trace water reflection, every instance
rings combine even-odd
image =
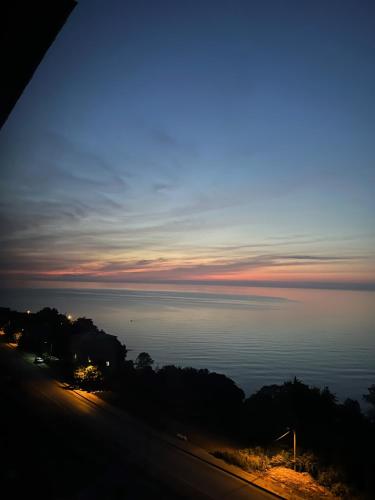
[[[1,300],[3,305],[20,309],[36,310],[46,306],[56,307],[62,312],[71,311],[74,315],[92,317],[97,325],[110,333],[116,334],[131,350],[128,357],[134,357],[142,350],[148,351],[159,365],[171,363],[203,367],[222,372],[231,377],[248,393],[268,383],[279,383],[288,378],[296,376],[309,383],[321,386],[328,385],[340,398],[349,397],[360,398],[370,384],[375,382],[375,313],[373,292],[261,288],[245,287],[158,285],[149,286],[132,284],[125,289],[109,290],[47,290],[43,289],[6,291]]]

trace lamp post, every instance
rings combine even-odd
[[[292,432],[293,432],[293,457],[294,469],[296,472],[296,461],[297,449],[297,445],[296,430],[294,429],[291,431],[290,429],[275,440],[276,442],[286,436]]]

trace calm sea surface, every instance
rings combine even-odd
[[[73,289],[30,289],[1,291],[0,305],[22,310],[31,309],[35,312],[45,306],[56,307],[61,313],[69,313],[76,317],[82,316],[91,317],[97,325],[108,333],[115,334],[130,350],[128,357],[133,360],[141,350],[149,352],[157,365],[174,364],[184,366],[203,367],[228,375],[249,394],[266,384],[279,383],[296,376],[304,382],[322,387],[326,385],[341,399],[348,397],[360,399],[369,386],[375,383],[375,292],[256,288],[247,287],[179,286],[158,287],[129,285],[128,289]]]

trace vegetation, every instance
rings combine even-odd
[[[368,415],[370,419],[374,424],[375,422],[375,384],[368,388],[368,394],[363,395],[364,400],[369,404],[370,408],[368,412]]]
[[[145,352],[141,352],[137,357],[135,361],[135,368],[138,369],[144,369],[151,368],[154,362],[154,361],[149,354]]]
[[[4,340],[17,343],[20,349],[40,354],[47,352],[62,359],[67,358],[70,354],[69,349],[72,336],[88,332],[99,332],[99,330],[94,324],[91,319],[83,318],[79,318],[73,322],[65,315],[59,313],[56,309],[47,307],[36,313],[19,312],[13,311],[7,308],[0,308],[0,326],[4,333]]]
[[[237,450],[219,450],[211,453],[216,457],[221,459],[232,465],[237,466],[248,472],[265,472],[274,467],[283,467],[297,470],[299,472],[306,472],[310,474],[318,484],[327,488],[336,496],[340,498],[354,498],[355,494],[345,483],[343,473],[335,467],[325,467],[317,456],[310,452],[304,452],[298,455],[295,464],[292,452],[285,450],[266,450],[259,446],[254,448],[249,448]]]
[[[23,384],[11,364],[7,364],[7,352],[0,352],[0,395],[1,401],[0,426],[2,430],[0,439],[2,456],[0,472],[1,488],[1,499],[19,499],[36,498],[40,500],[85,499],[152,499],[175,500],[181,498],[175,492],[150,476],[147,470],[129,462],[121,447],[115,446],[89,428],[82,419],[73,418],[70,413],[61,412],[61,408],[53,404],[49,405],[46,412],[44,405],[36,405],[34,399],[29,396],[27,384]]]
[[[263,472],[267,470],[270,466],[270,458],[261,450],[262,449],[258,447],[253,449],[249,448],[241,450],[231,450],[217,451],[213,452],[213,455],[218,458],[222,459],[228,463],[239,467],[248,472]]]
[[[78,386],[88,390],[93,390],[102,388],[103,379],[103,375],[101,371],[97,366],[93,365],[86,366],[80,366],[74,370],[74,379]]]
[[[72,339],[82,333],[94,333],[93,338],[100,332],[91,319],[83,318],[72,321],[54,309],[46,308],[34,314],[20,313],[0,307],[0,328],[5,333],[1,336],[4,340],[18,343],[18,348],[37,353],[51,353],[60,358],[63,375],[80,387],[89,390],[105,387],[111,389],[114,402],[147,419],[154,423],[162,420],[165,416],[213,430],[236,438],[244,443],[244,448],[233,453],[218,451],[216,455],[247,470],[261,471],[276,465],[291,466],[291,435],[275,443],[276,438],[290,429],[296,431],[298,448],[296,470],[308,472],[322,484],[344,497],[346,493],[344,482],[370,496],[374,495],[375,487],[373,475],[375,464],[373,450],[375,446],[375,385],[371,386],[364,398],[369,407],[368,415],[363,414],[357,401],[348,399],[342,403],[338,402],[328,388],[321,389],[309,386],[296,378],[279,385],[265,386],[246,399],[243,391],[228,377],[203,369],[183,368],[172,365],[154,369],[152,357],[146,352],[140,353],[134,362],[126,359],[126,347],[119,344],[119,362],[109,376],[105,366],[100,366],[95,363],[74,363],[70,347]]]

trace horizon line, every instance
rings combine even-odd
[[[259,287],[266,288],[285,288],[308,289],[362,291],[375,291],[375,282],[350,282],[344,281],[340,282],[332,281],[298,281],[276,280],[182,280],[137,280],[115,281],[105,281],[81,279],[77,280],[62,280],[56,279],[52,280],[39,280],[34,281],[45,283],[49,281],[61,282],[66,284],[70,281],[72,284],[85,283],[108,285],[108,289],[113,285],[140,284],[159,285],[194,285],[217,286]],[[38,287],[34,285],[29,287],[23,282],[22,288],[50,288],[45,286]],[[0,288],[4,289],[19,288],[19,286],[6,286]],[[68,288],[66,287],[52,286],[51,288]]]

